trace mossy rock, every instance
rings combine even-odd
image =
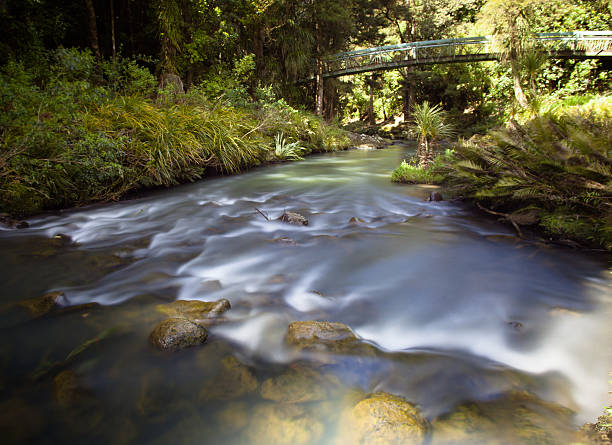
[[[285,223],[296,225],[300,225],[307,226],[309,222],[307,218],[297,213],[293,212],[289,212],[285,211],[277,220]]]
[[[572,430],[573,418],[573,412],[560,405],[542,400],[525,391],[512,391],[495,400],[483,402],[471,402],[460,405],[454,411],[439,418],[433,422],[433,430],[432,445],[449,445],[457,443],[464,443],[501,445],[510,443],[531,444],[546,444],[569,443],[576,433]]]
[[[270,378],[264,381],[260,389],[260,394],[262,398],[276,402],[287,403],[299,403],[325,400],[336,390],[340,387],[340,381],[336,376],[323,374],[315,370],[304,367],[297,367],[291,369],[285,373],[275,377]]]
[[[327,353],[319,358],[326,363],[334,363],[337,361],[329,355],[331,354],[349,354],[364,357],[370,357],[378,355],[378,350],[373,346],[359,340],[346,324],[336,322],[314,321],[299,321],[290,323],[285,339],[286,343],[299,351],[316,353],[319,352]]]
[[[256,391],[258,387],[258,382],[256,378],[248,367],[240,362],[233,356],[227,356],[221,362],[221,368],[218,374],[204,386],[200,393],[200,400],[228,400],[242,397]]]
[[[26,309],[33,318],[39,317],[50,312],[58,306],[58,301],[64,296],[64,292],[51,292],[40,297],[24,300],[18,303],[19,306]]]
[[[358,339],[348,326],[342,323],[336,322],[312,321],[299,321],[290,323],[285,341],[290,345],[295,346],[301,349],[317,349],[322,347],[339,347],[337,346],[358,342]]]
[[[159,323],[150,334],[150,341],[159,350],[171,352],[202,344],[206,341],[208,334],[206,328],[185,318],[169,318]]]
[[[171,303],[156,306],[157,311],[175,318],[185,318],[197,323],[201,323],[215,319],[231,308],[230,302],[226,299],[222,299],[214,302],[208,302],[196,300],[178,300]]]
[[[311,415],[300,405],[266,403],[255,407],[252,411],[251,420],[244,433],[244,442],[253,445],[303,445],[316,443],[322,436],[324,428],[323,424]]]
[[[378,392],[357,403],[354,407],[343,414],[340,420],[337,439],[334,444],[341,445],[363,444],[374,445],[400,445],[422,444],[428,432],[429,424],[416,406],[402,398],[388,393]]]
[[[64,370],[54,378],[54,392],[55,398],[59,405],[65,408],[76,406],[90,399],[91,395],[81,384],[79,379],[75,372],[70,370]]]
[[[221,425],[223,430],[234,433],[243,430],[248,425],[250,412],[248,404],[245,402],[231,402],[225,405],[221,410],[217,411],[215,417],[217,424]]]

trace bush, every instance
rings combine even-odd
[[[475,138],[458,146],[454,157],[436,171],[446,175],[445,181],[451,192],[480,201],[493,208],[515,215],[527,210],[538,215],[537,224],[552,237],[567,238],[612,249],[612,226],[610,222],[612,202],[612,159],[610,155],[612,144],[612,98],[598,97],[582,105],[569,107],[555,106],[550,113],[537,115],[522,125],[515,123],[506,129],[496,131],[483,138]]]
[[[443,181],[444,176],[437,174],[431,166],[423,168],[418,166],[418,161],[414,160],[409,163],[404,160],[392,173],[392,181],[395,182],[413,184],[439,184]]]

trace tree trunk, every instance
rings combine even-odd
[[[315,114],[321,116],[323,115],[324,105],[324,91],[323,66],[321,52],[321,47],[319,31],[319,27],[318,23],[315,24],[316,44],[316,56],[315,79]]]
[[[427,137],[426,137],[419,141],[418,155],[419,161],[419,167],[421,168],[425,168],[429,164],[428,160],[429,156],[429,142]]]
[[[409,121],[415,101],[415,88],[414,71],[414,67],[406,67],[403,71],[402,76],[404,80],[403,85],[403,106],[404,122]]]
[[[99,45],[97,27],[96,14],[95,9],[93,4],[93,0],[85,0],[86,6],[88,11],[89,27],[89,31],[90,43],[95,56],[99,59],[101,59],[101,54]]]
[[[130,55],[134,55],[135,54],[134,21],[132,7],[132,1],[128,0],[127,5],[128,24],[129,28],[129,35],[130,51]]]
[[[370,85],[369,92],[369,100],[368,117],[368,121],[369,125],[373,126],[377,123],[376,122],[374,111],[374,96],[373,87],[374,86]]]
[[[110,0],[110,4],[111,26],[111,38],[112,58],[115,59],[116,57],[116,45],[115,24],[115,17],[114,4],[114,0]]]
[[[520,76],[520,72],[518,64],[518,58],[515,50],[512,50],[510,54],[510,61],[513,80],[514,91],[516,99],[523,108],[527,108],[529,104],[526,96],[522,87]]]

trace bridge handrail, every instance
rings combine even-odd
[[[398,51],[400,52],[428,48],[450,46],[461,46],[486,43],[492,43],[495,39],[491,36],[479,36],[477,37],[471,37],[444,39],[404,43],[349,51],[335,54],[325,58],[325,62],[331,62],[362,57],[375,54],[381,54]],[[612,39],[612,31],[573,31],[571,32],[559,32],[537,33],[535,39],[537,41],[588,41],[586,40]]]

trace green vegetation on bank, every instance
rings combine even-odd
[[[435,165],[418,174],[429,177],[442,176],[441,182],[450,194],[474,200],[482,207],[501,215],[517,226],[537,226],[549,236],[558,239],[572,239],[584,244],[598,246],[612,251],[612,96],[595,97],[582,105],[567,106],[561,101],[555,105],[549,102],[545,110],[521,123],[513,121],[505,128],[493,131],[485,136],[476,136],[455,146],[452,156],[438,156]],[[565,103],[580,102],[580,100],[569,100]]]
[[[50,63],[27,68],[18,63],[9,63],[0,70],[0,211],[22,216],[46,210],[118,198],[128,192],[146,187],[167,186],[204,177],[211,172],[234,173],[270,160],[295,159],[304,154],[347,148],[350,140],[342,130],[307,112],[298,110],[275,98],[269,89],[257,89],[254,99],[239,90],[216,99],[208,94],[205,87],[194,86],[186,94],[176,91],[171,85],[160,91],[152,74],[132,61],[117,59],[113,62],[98,62],[89,51],[60,49],[49,55]],[[277,149],[279,135],[285,145],[293,148],[291,154]]]

